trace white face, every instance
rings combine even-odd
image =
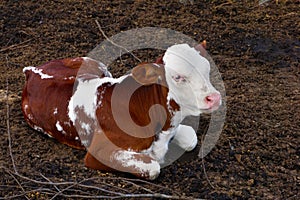
[[[209,77],[210,69],[210,65],[207,59],[201,56],[198,51],[186,44],[178,44],[180,45],[175,45],[168,48],[163,58],[165,66],[167,83],[169,87],[169,94],[168,99],[174,99],[180,106],[181,110],[187,115],[191,115],[196,116],[203,112],[211,112],[219,107],[221,103],[221,97],[219,92],[214,88],[210,82]]]

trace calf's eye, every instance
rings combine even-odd
[[[180,80],[181,76],[180,78],[180,75],[176,75],[175,78],[175,80]]]
[[[172,77],[174,78],[173,79],[177,82],[186,82],[186,77],[181,75],[176,75]]]

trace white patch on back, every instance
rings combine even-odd
[[[58,108],[55,108],[53,113],[55,116],[58,112]]]
[[[95,107],[97,98],[97,89],[99,85],[98,82],[100,81],[97,79],[93,79],[84,81],[83,82],[81,78],[78,78],[78,85],[75,92],[71,98],[68,107],[69,112],[68,113],[69,117],[73,123],[75,120],[77,115],[75,112],[75,108],[82,108],[86,114],[90,117],[94,118]]]
[[[107,83],[113,84],[122,82],[127,76],[123,76],[117,79],[109,77],[100,78],[98,77],[91,79],[86,80],[83,73],[78,79],[78,85],[74,93],[69,102],[68,109],[68,115],[71,121],[76,125],[75,121],[78,120],[77,123],[79,122],[80,126],[79,128],[82,129],[77,133],[80,135],[90,135],[93,131],[90,124],[85,123],[78,117],[78,113],[75,111],[79,109],[82,110],[89,119],[93,121],[97,120],[96,117],[96,110],[99,105],[97,96],[98,92],[98,89],[102,84]]]
[[[44,70],[40,69],[39,69],[35,67],[29,66],[30,67],[26,67],[23,69],[23,73],[24,73],[29,70],[30,70],[36,74],[40,75],[41,79],[45,79],[54,78],[53,76],[46,74],[45,75],[42,71]]]

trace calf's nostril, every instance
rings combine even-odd
[[[212,102],[213,100],[214,99],[210,96],[207,96],[206,99],[207,102]]]
[[[218,104],[221,98],[220,94],[216,93],[212,93],[214,94],[211,94],[205,97],[205,102],[210,106],[214,106],[212,105]]]

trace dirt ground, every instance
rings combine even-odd
[[[300,65],[300,2],[287,0],[269,1],[260,4],[256,1],[151,1],[138,0],[90,1],[57,0],[53,1],[30,1],[2,0],[0,4],[0,183],[0,199],[52,199],[82,199],[122,197],[143,199],[148,198],[165,198],[244,199],[300,199]],[[69,148],[31,129],[24,121],[20,106],[24,77],[21,68],[31,65],[36,66],[53,59],[69,57],[84,56],[105,39],[97,27],[95,20],[99,21],[106,35],[110,37],[122,31],[145,27],[160,27],[176,30],[198,41],[207,40],[209,53],[215,62],[222,76],[226,88],[227,108],[226,122],[219,140],[210,154],[203,159],[195,157],[188,161],[180,160],[163,169],[158,179],[151,182],[146,182],[122,173],[103,173],[85,168],[83,162],[85,152]],[[133,59],[126,55],[120,62],[110,67],[116,77],[124,72],[124,67],[133,68]],[[137,52],[140,59],[147,61],[162,53],[154,50]],[[200,134],[208,126],[209,116],[202,118],[199,128]],[[199,134],[199,143],[203,137]]]

